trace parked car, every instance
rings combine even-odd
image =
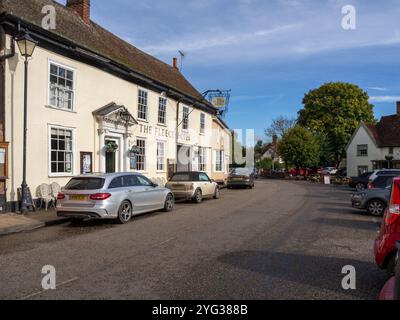
[[[374,246],[375,259],[378,266],[383,269],[386,269],[389,275],[393,275],[396,256],[396,242],[400,240],[400,178],[395,178],[393,182],[388,210],[386,210],[381,226],[379,237],[376,240]]]
[[[361,191],[368,188],[369,179],[372,174],[372,172],[366,172],[357,177],[351,177],[349,182],[349,186],[352,188],[354,188],[358,191]]]
[[[313,174],[313,170],[308,168],[303,168],[298,170],[296,169],[290,169],[288,172],[289,175],[294,177],[299,176],[308,176]]]
[[[239,187],[254,188],[255,186],[255,179],[254,174],[251,169],[243,168],[237,168],[232,170],[228,178],[227,186],[229,190],[235,187]]]
[[[400,174],[396,173],[398,174],[386,174],[378,175],[377,178],[376,178],[368,184],[368,189],[383,188],[387,188],[392,186],[393,180],[395,178],[399,176],[400,176]]]
[[[173,193],[176,199],[191,200],[197,203],[201,203],[204,198],[209,198],[220,199],[220,186],[205,173],[203,172],[181,172],[175,174],[166,185]]]
[[[59,194],[56,209],[58,216],[67,217],[78,219],[117,219],[118,222],[123,224],[129,222],[134,215],[145,213],[162,209],[167,212],[172,211],[174,207],[174,196],[170,190],[153,183],[143,175],[131,173],[121,173],[117,174],[100,174],[86,175],[72,178]]]
[[[386,283],[384,287],[380,293],[379,300],[400,300],[400,257],[399,253],[400,249],[400,242],[397,242],[397,254],[395,266],[394,276],[391,277]]]
[[[326,175],[335,175],[338,171],[338,169],[334,167],[325,167],[321,172],[321,174]]]
[[[369,182],[374,181],[377,177],[381,175],[390,174],[395,175],[396,173],[399,177],[400,175],[400,169],[379,169],[381,170],[377,170],[373,171],[369,178]]]
[[[370,215],[377,216],[383,216],[384,213],[388,205],[390,198],[391,190],[391,186],[384,188],[379,188],[371,189],[359,192],[352,195],[352,207],[362,210],[366,210]]]

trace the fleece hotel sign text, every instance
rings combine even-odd
[[[156,138],[160,138],[175,139],[175,132],[167,129],[166,128],[154,127],[150,125],[143,124],[139,124],[139,130],[141,135],[153,136]],[[189,142],[191,140],[190,135],[186,133],[183,133],[178,136],[182,140],[188,141]]]

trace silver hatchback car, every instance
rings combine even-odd
[[[141,174],[133,173],[119,173],[117,174],[96,174],[79,176],[71,179],[58,196],[56,211],[58,216],[67,217],[78,219],[117,219],[118,222],[123,224],[129,222],[134,215],[160,210],[162,209],[167,212],[172,211],[174,207],[175,201],[173,193],[168,189],[157,185]]]

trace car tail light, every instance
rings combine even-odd
[[[98,194],[94,194],[90,196],[91,201],[92,200],[101,201],[106,200],[111,197],[111,194],[107,193],[96,193]]]
[[[390,225],[396,222],[400,216],[400,178],[398,178],[394,180],[392,190],[392,194],[388,212],[386,220],[386,225]]]
[[[64,200],[65,198],[65,194],[61,192],[60,192],[57,197],[57,200]]]
[[[369,183],[368,185],[368,189],[374,189],[375,187],[375,185],[373,183]]]

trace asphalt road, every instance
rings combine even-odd
[[[173,213],[155,213],[138,217],[129,224],[122,226],[107,222],[95,222],[79,224],[68,224],[0,238],[0,299],[281,299],[376,299],[384,281],[384,273],[374,266],[372,248],[379,226],[379,220],[349,208],[349,190],[340,187],[316,185],[300,182],[259,180],[254,190],[224,190],[220,200],[208,200],[199,205],[188,203],[179,204]],[[54,265],[57,272],[57,290],[43,291],[41,284],[42,277],[41,270],[44,265]],[[347,265],[355,266],[357,273],[357,289],[349,291],[342,290],[342,268]]]

